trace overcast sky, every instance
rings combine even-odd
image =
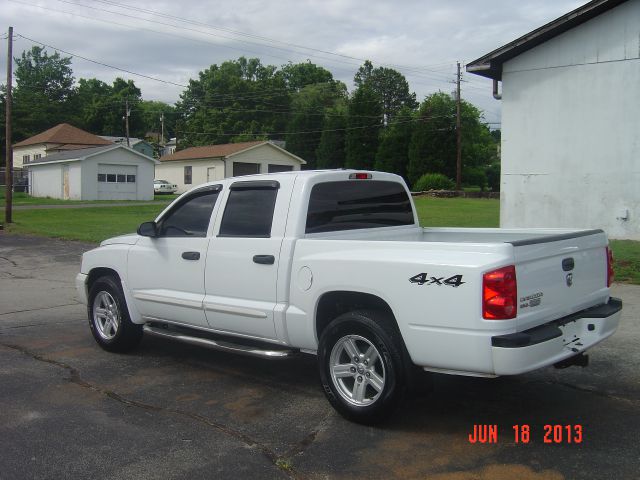
[[[456,61],[469,62],[587,2],[572,0],[315,0],[214,0],[210,1],[192,0],[2,0],[3,30],[13,25],[15,33],[74,55],[72,66],[76,79],[95,77],[109,83],[118,76],[133,79],[142,91],[144,99],[176,102],[185,84],[210,65],[243,56],[260,58],[264,64],[280,65],[309,60],[328,69],[351,90],[354,74],[364,59],[371,59],[374,65],[392,67],[404,74],[420,100],[434,91],[452,92]],[[485,119],[497,127],[500,120],[500,103],[491,97],[491,81],[465,72],[461,95],[485,111]],[[78,56],[173,83],[165,83],[122,72],[84,60]],[[14,45],[14,57],[34,43],[17,35]],[[6,45],[0,49],[2,65],[6,62]]]

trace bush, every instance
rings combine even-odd
[[[446,175],[435,173],[428,173],[421,176],[415,184],[413,190],[416,191],[441,190],[455,190],[455,182],[445,176]]]
[[[492,192],[500,192],[500,168],[501,170],[500,164],[494,164],[489,166],[486,170],[486,174],[488,186]]]
[[[481,191],[485,191],[487,184],[487,177],[484,168],[480,167],[475,167],[463,170],[463,182],[465,186],[472,187],[479,187]]]

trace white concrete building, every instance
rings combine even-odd
[[[302,159],[269,141],[253,141],[240,143],[216,145],[188,148],[160,158],[160,164],[156,168],[155,179],[165,180],[178,185],[178,193],[182,193],[197,185],[229,177],[262,173],[268,173],[292,170],[299,170],[306,162]]]
[[[611,237],[640,240],[640,0],[595,0],[540,28],[468,64],[466,71],[494,79],[494,95],[498,96],[498,81],[502,82],[502,126],[501,227],[560,227],[603,228]]]
[[[75,150],[46,156],[29,163],[29,172],[30,194],[35,197],[45,197],[74,200],[153,200],[154,196],[153,182],[154,168],[158,161],[124,146],[113,145]]]

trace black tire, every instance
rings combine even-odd
[[[318,352],[319,372],[324,392],[332,406],[343,416],[349,420],[364,424],[375,424],[383,421],[393,412],[405,392],[405,369],[403,363],[403,342],[394,321],[381,312],[360,310],[346,313],[338,317],[327,326],[320,337]],[[367,362],[366,354],[372,345],[377,350],[372,357],[377,357],[373,362]],[[356,363],[349,353],[355,347],[360,354],[360,360]]]
[[[96,342],[104,349],[111,352],[128,352],[137,347],[141,340],[143,334],[142,325],[138,325],[131,322],[121,285],[119,280],[111,276],[104,276],[97,279],[90,288],[88,299],[88,318],[91,331]]]

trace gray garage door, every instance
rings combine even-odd
[[[103,164],[98,164],[97,188],[99,200],[137,200],[138,179],[137,172],[137,166],[125,165]]]

